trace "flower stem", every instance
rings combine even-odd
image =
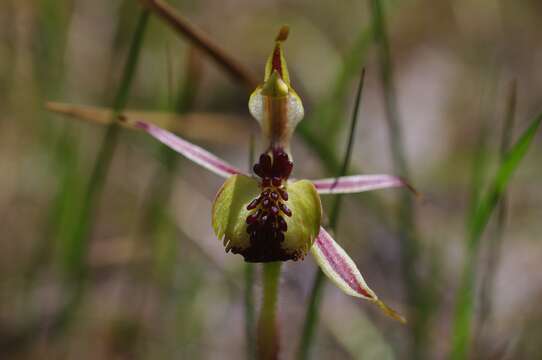
[[[247,359],[254,359],[256,354],[255,353],[254,328],[254,298],[253,294],[254,274],[254,264],[249,263],[245,263],[244,268],[244,305],[246,348]]]
[[[278,359],[279,349],[279,344],[278,327],[276,319],[278,292],[280,273],[282,262],[263,263],[263,297],[258,327],[258,359],[265,360],[271,360]]]
[[[255,264],[251,263],[245,262],[244,267],[244,309],[245,331],[246,352],[247,360],[256,359],[256,354],[255,337],[254,332],[255,328],[254,283],[254,272]],[[249,174],[252,170],[252,165],[254,164],[255,152],[255,138],[254,133],[251,133],[249,144],[249,155],[248,168]]]

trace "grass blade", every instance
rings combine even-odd
[[[318,320],[318,312],[320,308],[320,304],[325,275],[320,269],[317,269],[314,278],[304,322],[302,336],[300,341],[297,355],[299,359],[306,359],[310,358],[310,349],[313,342]],[[365,70],[363,68],[356,95],[356,101],[353,112],[348,142],[344,157],[343,163],[341,168],[337,175],[338,177],[346,175],[348,167],[350,163],[354,140],[354,136],[358,120],[365,75]],[[342,198],[342,195],[337,195],[330,213],[330,220],[329,227],[331,231],[336,232],[337,223],[339,218]]]
[[[120,127],[115,122],[108,126],[106,133],[98,154],[86,191],[81,212],[79,215],[79,222],[75,228],[69,253],[66,258],[66,270],[73,276],[80,277],[84,271],[85,256],[88,245],[88,239],[94,216],[93,213],[97,205],[113,155],[115,151]],[[122,78],[112,106],[114,118],[124,109],[129,95],[129,91],[134,77],[135,71],[143,41],[144,34],[149,18],[149,12],[143,11],[140,16],[128,55]]]
[[[132,285],[139,282],[150,283],[154,280],[159,284],[164,292],[161,299],[163,301],[169,285],[173,286],[178,263],[179,241],[175,224],[170,215],[169,207],[174,189],[175,175],[179,167],[179,155],[164,144],[160,144],[159,153],[159,159],[163,166],[158,167],[151,178],[144,196],[141,219],[138,225],[138,234],[135,238],[131,256],[135,261],[137,250],[144,248],[153,256],[150,266],[139,265],[130,270],[134,281],[125,281],[123,289],[123,293],[117,306],[121,312],[124,305],[133,295]],[[173,84],[171,62],[168,52],[167,64],[168,94],[168,110],[173,111],[175,115],[182,115],[190,111],[197,95],[201,77],[201,70],[197,63],[197,59],[193,49],[189,49],[182,83],[180,84],[178,94],[172,94]],[[186,291],[173,300],[178,306],[184,320],[193,313],[195,292]],[[138,321],[145,322],[145,307],[156,292],[156,287],[148,286],[143,288],[134,303],[140,317]],[[162,323],[165,328],[171,317],[161,310],[152,314],[156,321]],[[145,335],[139,328],[133,335],[133,342],[139,346],[145,342]],[[178,333],[174,336],[181,341],[183,334]],[[183,121],[178,116],[174,120]],[[180,125],[172,122],[171,126]],[[188,270],[183,273],[188,274]]]
[[[89,239],[94,217],[94,212],[98,204],[99,199],[112,158],[116,148],[120,127],[115,122],[107,127],[106,134],[99,151],[83,200],[80,211],[77,216],[73,232],[69,238],[70,243],[66,245],[64,260],[64,269],[70,281],[71,293],[67,304],[56,320],[55,328],[61,329],[68,324],[83,297],[87,267],[86,266],[86,255],[88,251]],[[117,116],[125,107],[134,75],[150,14],[146,11],[142,11],[138,20],[137,26],[133,36],[122,78],[113,105],[113,116]]]
[[[344,110],[351,83],[358,77],[359,65],[364,63],[372,41],[372,29],[369,27],[361,30],[354,44],[344,58],[343,62],[336,75],[333,85],[331,85],[331,92],[322,100],[316,103],[314,109],[309,117],[305,121],[301,122],[300,126],[322,138],[326,139],[329,148],[333,150],[337,142],[337,137],[346,124]]]
[[[401,266],[408,302],[412,311],[406,316],[412,325],[411,340],[411,357],[416,359],[423,358],[424,347],[423,343],[426,338],[427,325],[431,299],[431,289],[423,286],[416,272],[420,250],[420,246],[415,221],[415,211],[412,198],[406,192],[402,192],[398,211],[400,255]],[[384,97],[385,111],[388,130],[389,144],[396,174],[410,180],[409,169],[405,155],[405,149],[398,107],[389,40],[382,0],[370,0],[374,39],[378,47],[378,57],[380,65],[380,76]]]
[[[507,203],[506,194],[503,194],[497,210],[497,221],[494,234],[490,240],[487,266],[482,276],[481,285],[480,301],[481,305],[479,330],[480,334],[483,332],[487,322],[491,316],[492,310],[492,296],[495,278],[495,274],[499,266],[504,232],[506,224],[507,212]],[[515,81],[510,85],[510,89],[505,117],[504,119],[499,152],[500,158],[500,164],[502,164],[507,151],[509,150],[513,132],[515,116],[517,87]]]
[[[511,177],[526,154],[540,124],[542,117],[542,112],[532,122],[504,158],[489,186],[487,193],[481,197],[470,224],[467,244],[469,248],[468,254],[463,268],[453,325],[451,359],[466,359],[468,355],[471,333],[471,321],[474,309],[474,288],[476,275],[475,268],[480,240],[492,214],[502,196]]]

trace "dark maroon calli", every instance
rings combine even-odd
[[[292,255],[287,253],[281,248],[281,244],[284,240],[287,226],[284,216],[292,217],[292,213],[286,203],[288,199],[288,194],[285,186],[293,168],[293,164],[284,150],[280,148],[275,148],[268,153],[263,153],[253,168],[255,174],[261,178],[261,194],[247,205],[247,210],[254,210],[246,219],[247,227],[247,232],[250,236],[251,245],[242,253],[246,261],[255,262],[283,261],[292,259]]]

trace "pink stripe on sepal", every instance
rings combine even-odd
[[[222,177],[226,178],[232,175],[243,173],[241,171],[204,149],[181,138],[168,131],[149,123],[141,121],[136,121],[134,126],[148,133],[156,139],[180,154],[216,174]]]
[[[406,187],[413,192],[417,194],[416,190],[400,177],[388,175],[354,175],[342,177],[312,180],[319,194],[330,194],[355,193],[368,191],[387,188]]]
[[[392,318],[406,324],[407,320],[380,300],[374,292],[369,288],[355,264],[345,251],[340,247],[326,230],[321,227],[311,251],[316,261],[326,276],[338,287],[348,295],[366,299],[374,303],[386,314]]]

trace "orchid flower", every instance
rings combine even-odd
[[[372,190],[397,187],[409,187],[407,183],[399,177],[387,175],[357,175],[316,180],[290,180],[294,164],[289,145],[294,129],[304,116],[304,109],[300,98],[292,87],[282,47],[288,35],[288,29],[283,27],[277,37],[274,48],[266,63],[264,82],[254,90],[249,99],[249,111],[259,123],[267,146],[253,167],[254,174],[247,174],[207,151],[153,124],[137,120],[134,125],[185,157],[226,180],[216,195],[212,209],[212,225],[217,238],[223,242],[226,251],[242,255],[247,262],[272,262],[303,259],[310,251],[325,275],[346,294],[368,300],[376,304],[388,315],[404,323],[404,318],[382,302],[368,286],[355,264],[346,252],[322,226],[322,208],[320,195],[331,194],[357,193]]]

